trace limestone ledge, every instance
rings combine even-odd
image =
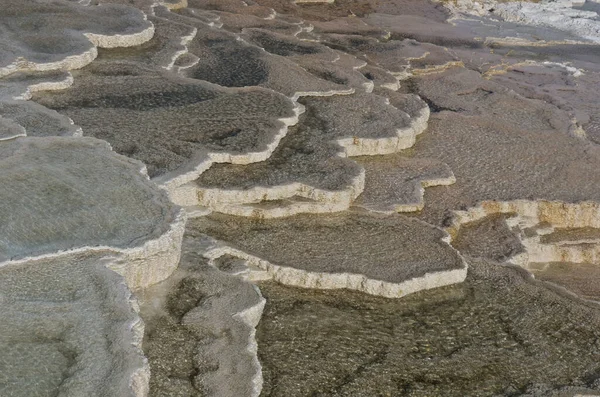
[[[118,34],[114,35],[107,35],[92,33],[83,33],[96,47],[106,48],[129,47],[141,45],[153,38],[155,29],[152,23],[149,27],[139,32],[127,35]],[[147,19],[144,14],[145,19]]]
[[[57,70],[68,70],[79,69],[91,63],[98,55],[98,47],[106,48],[127,47],[140,45],[150,40],[154,34],[154,25],[149,22],[150,26],[142,31],[125,35],[122,34],[108,35],[93,33],[81,33],[88,39],[92,45],[88,50],[78,54],[70,55],[60,60],[53,62],[47,62],[39,63],[30,61],[23,57],[19,57],[13,62],[0,69],[0,78],[16,72],[39,72]],[[147,15],[143,14],[144,20],[147,20]]]
[[[280,266],[226,245],[208,236],[203,236],[203,240],[200,245],[204,248],[202,255],[207,258],[213,260],[224,255],[229,255],[246,260],[249,266],[266,272],[273,280],[286,285],[316,289],[350,289],[369,294],[392,298],[399,298],[423,290],[436,288],[463,282],[466,278],[468,266],[463,259],[463,267],[459,269],[427,273],[423,276],[396,283],[372,279],[360,274],[342,273],[330,273],[314,272]],[[259,278],[264,279],[262,274]],[[252,274],[248,277],[252,278]]]
[[[300,213],[321,213],[342,211],[350,207],[352,201],[362,193],[365,183],[365,173],[364,169],[345,190],[331,191],[320,189],[301,183],[294,183],[287,185],[272,187],[255,187],[251,189],[241,190],[207,189],[197,189],[198,202],[214,211],[233,215],[263,218],[275,218],[289,216]],[[288,198],[297,196],[313,200],[309,202],[298,202],[285,207],[265,208],[260,208],[247,204]]]
[[[305,107],[296,101],[301,97],[308,96],[319,96],[326,97],[336,95],[350,95],[356,91],[352,88],[344,90],[336,90],[320,92],[315,91],[297,92],[290,98],[295,104],[293,117],[279,119],[284,125],[265,151],[233,155],[225,153],[209,153],[197,160],[197,164],[192,170],[184,170],[175,174],[167,174],[153,180],[168,192],[169,196],[174,203],[184,207],[201,205],[216,211],[211,205],[207,205],[206,200],[211,201],[213,197],[220,196],[213,202],[230,203],[223,206],[224,213],[237,214],[247,214],[250,210],[241,206],[231,207],[231,203],[240,204],[258,202],[266,195],[272,200],[291,197],[295,195],[310,198],[317,196],[325,197],[338,194],[335,192],[328,192],[320,190],[301,184],[271,188],[256,188],[261,192],[229,191],[215,189],[207,194],[189,183],[195,180],[215,163],[226,163],[246,165],[267,160],[278,146],[280,141],[287,135],[289,127],[295,125],[299,122],[299,116],[305,112]],[[400,145],[400,138],[391,138],[384,146],[391,146],[397,148],[409,143],[408,147],[412,146],[417,135],[426,129],[429,116],[429,108],[425,108],[408,130],[399,130],[398,135],[403,137],[404,142]],[[337,211],[347,209],[351,200],[358,196],[364,187],[364,176],[362,182],[358,181],[350,190],[360,189],[350,200],[346,206],[336,205]],[[366,139],[359,144],[352,138],[352,146],[366,147],[370,145],[380,146]],[[307,210],[298,208],[290,211],[290,215]],[[288,215],[270,215],[265,212],[263,217],[275,217]],[[243,197],[247,194],[254,199],[248,201]],[[353,149],[357,153],[362,153],[363,149]],[[324,212],[321,210],[315,208],[315,212]],[[372,148],[363,151],[373,150]]]
[[[351,201],[359,195],[364,187],[364,175],[356,179],[345,192],[327,192],[300,183],[270,188],[258,187],[254,189],[241,191],[229,191],[214,189],[198,189],[190,183],[215,163],[247,164],[264,161],[269,158],[287,132],[288,127],[298,122],[298,116],[304,112],[304,107],[297,102],[300,97],[315,96],[349,95],[356,91],[352,88],[339,90],[321,91],[296,91],[290,98],[297,106],[296,116],[292,119],[280,119],[285,125],[269,147],[267,151],[234,156],[220,153],[219,154],[209,153],[198,160],[196,167],[178,173],[159,177],[155,181],[168,191],[172,202],[185,207],[204,206],[212,210],[230,214],[269,218],[287,216],[302,212],[313,212],[318,213],[339,211],[349,208]],[[397,137],[381,139],[368,139],[348,138],[337,141],[349,156],[395,153],[414,145],[416,136],[427,128],[429,110],[426,106],[414,120],[409,128],[398,130]],[[296,203],[288,208],[257,208],[246,204],[269,200],[285,199],[293,196],[299,196],[323,202],[319,203]],[[352,70],[359,70],[368,64],[352,56],[355,61]],[[196,28],[191,36],[182,38],[182,45],[186,45],[197,33]],[[370,93],[374,88],[374,83],[370,81],[364,84],[364,89]],[[174,54],[172,68],[177,58],[188,51],[182,50],[180,54]],[[313,30],[313,25],[304,28],[299,26],[299,32]],[[339,54],[333,62],[338,62],[342,58]],[[241,41],[240,35],[236,35]]]
[[[135,314],[135,318],[128,324],[128,329],[131,333],[132,343],[135,349],[143,359],[143,366],[134,371],[130,378],[129,385],[130,389],[136,397],[147,397],[149,394],[149,381],[151,374],[148,362],[143,352],[142,347],[145,325],[139,314],[140,313],[140,309],[137,298],[131,293],[131,289],[127,287],[126,282],[123,283],[124,290],[128,294],[127,299],[132,310]],[[105,267],[110,268],[110,263]]]
[[[97,56],[98,52],[96,47],[93,47],[88,50],[80,54],[68,56],[59,61],[43,63],[37,63],[29,61],[22,57],[17,59],[12,63],[0,69],[0,78],[19,71],[31,72],[35,71],[39,72],[57,70],[68,70],[79,69],[91,63]]]
[[[117,259],[107,266],[125,279],[127,286],[133,291],[148,287],[166,279],[177,267],[181,251],[181,243],[185,227],[187,216],[183,209],[179,209],[178,213],[167,231],[162,235],[155,239],[145,242],[142,246],[125,249],[106,246],[91,246],[57,252],[15,260],[0,262],[0,267],[17,265],[26,263],[30,261],[50,258],[77,253],[109,251],[118,255]]]
[[[123,255],[119,260],[113,263],[110,267],[111,269],[124,277],[129,287],[134,291],[144,288],[162,281],[171,275],[178,265],[181,253],[181,243],[185,227],[187,216],[184,210],[180,209],[175,219],[171,224],[169,230],[157,239],[148,241],[140,247],[121,251]]]
[[[82,53],[70,55],[60,60],[54,62],[38,63],[30,61],[23,57],[19,57],[12,63],[4,67],[0,68],[0,78],[7,76],[16,72],[45,72],[59,70],[69,70],[82,68],[92,62],[98,55],[97,47],[108,48],[137,46],[150,40],[154,34],[154,26],[150,22],[148,27],[140,32],[129,34],[124,34],[108,35],[93,33],[82,33],[91,43],[92,47]],[[49,90],[61,90],[70,87],[73,83],[73,77],[70,73],[66,73],[63,80],[38,81],[25,87],[23,91],[9,99],[16,100],[29,100],[34,92]],[[77,137],[82,136],[82,132],[81,128],[75,126],[73,130],[73,136]],[[60,116],[65,119],[67,124],[74,125],[74,121],[65,116]],[[12,134],[12,138],[20,136],[27,136],[26,132],[23,134]],[[0,97],[5,97],[4,93],[0,92]],[[142,19],[147,20],[146,14]]]
[[[476,206],[465,211],[455,211],[452,223],[446,230],[453,240],[463,225],[480,220],[490,215],[497,214],[509,214],[514,216],[506,222],[514,228],[521,231],[528,229],[532,230],[536,229],[536,233],[532,235],[520,234],[521,243],[525,248],[525,252],[512,257],[507,261],[528,269],[530,264],[537,263],[562,262],[579,263],[596,263],[600,258],[600,239],[584,239],[566,242],[542,243],[540,236],[551,233],[555,229],[600,228],[600,203],[588,201],[577,203],[570,203],[542,200],[536,201],[516,200],[507,202],[485,201]],[[539,225],[548,225],[543,228]]]
[[[252,358],[253,366],[255,373],[252,379],[252,388],[251,397],[258,397],[262,390],[263,381],[262,372],[262,367],[258,358],[258,345],[256,339],[256,328],[262,317],[262,316],[266,302],[266,300],[262,295],[257,287],[254,287],[259,298],[257,303],[232,316],[237,319],[238,319],[248,327],[250,331],[248,334],[247,345],[246,349]]]
[[[528,268],[530,263],[544,263],[557,262],[580,263],[597,263],[600,259],[600,241],[581,241],[576,244],[571,245],[553,244],[541,244],[538,238],[526,238],[521,241],[526,250],[527,255],[523,257],[516,257],[510,261],[521,266]]]
[[[251,163],[264,161],[269,158],[280,142],[287,134],[289,127],[298,123],[299,117],[305,110],[304,106],[295,102],[294,115],[290,117],[277,119],[284,124],[279,132],[267,146],[266,150],[258,152],[253,152],[235,155],[228,153],[207,153],[197,160],[197,165],[191,169],[185,170],[175,173],[167,174],[154,179],[155,182],[168,192],[169,196],[174,203],[181,206],[188,206],[201,205],[198,201],[198,199],[193,197],[188,187],[180,188],[182,186],[196,179],[214,163],[226,163],[246,165]]]
[[[427,129],[430,110],[428,106],[424,106],[412,120],[409,127],[397,130],[397,136],[389,138],[361,138],[353,137],[340,139],[336,141],[339,145],[343,147],[347,157],[359,156],[382,155],[396,153],[402,150],[412,147],[416,141],[416,137]]]
[[[13,97],[12,99],[17,100],[30,100],[34,92],[62,90],[66,89],[72,86],[73,82],[73,77],[71,73],[67,72],[65,75],[63,80],[59,81],[44,81],[35,83],[27,86],[23,92],[18,95]]]
[[[170,197],[177,204],[183,206],[193,206],[200,205],[214,211],[232,215],[263,218],[274,218],[285,217],[301,213],[319,213],[338,212],[348,209],[354,200],[363,192],[365,185],[365,173],[364,169],[353,181],[342,190],[332,191],[317,188],[300,182],[270,187],[257,186],[250,189],[232,190],[213,188],[201,188],[190,183],[170,191]],[[344,157],[370,155],[379,155],[395,153],[413,146],[417,136],[427,129],[430,110],[428,106],[424,106],[411,121],[410,126],[397,131],[397,136],[388,138],[344,138],[336,141],[345,151],[339,156]],[[297,202],[284,207],[261,208],[250,204],[291,198],[297,196],[312,200],[312,202]],[[454,179],[453,180],[433,181],[425,186],[444,185],[454,183]],[[204,165],[198,175],[210,167],[213,163]],[[412,211],[411,207],[406,207],[405,211]]]
[[[336,95],[349,95],[355,92],[354,88],[349,88],[347,89],[334,90],[326,91],[299,91],[295,93],[290,99],[295,102],[301,97],[326,97]]]
[[[161,5],[164,6],[170,10],[176,10],[189,7],[188,6],[188,1],[186,0],[179,0],[175,2],[165,1],[161,1],[157,2]]]

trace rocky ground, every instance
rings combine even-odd
[[[229,0],[57,0],[0,2],[0,200],[0,396],[587,396],[600,395],[599,307],[600,219],[600,124],[597,94],[600,83],[600,9],[596,2],[543,0],[531,2],[393,0],[389,1]]]

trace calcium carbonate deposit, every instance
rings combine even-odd
[[[538,0],[0,0],[0,397],[98,397],[407,396],[600,397],[600,3],[596,1]]]

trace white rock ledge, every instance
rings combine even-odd
[[[96,47],[107,48],[128,47],[140,45],[152,39],[155,29],[153,25],[140,32],[127,35],[118,34],[114,35],[107,35],[92,33],[83,33]]]
[[[364,168],[358,175],[336,190],[327,190],[312,186],[306,183],[294,182],[282,185],[268,186],[256,186],[244,189],[232,189],[204,187],[200,185],[190,184],[183,187],[177,192],[176,203],[187,206],[198,205],[206,207],[213,211],[233,215],[268,219],[286,217],[301,213],[325,213],[338,212],[348,209],[352,203],[363,191],[365,187],[365,173]],[[395,153],[413,146],[418,135],[424,132],[427,128],[430,111],[429,107],[424,104],[409,121],[408,126],[402,129],[398,129],[394,137],[374,138],[351,137],[334,140],[344,150],[337,155],[341,157],[379,155]],[[301,197],[311,201],[295,201],[282,206],[270,206],[269,202],[289,199],[294,197]],[[453,178],[449,180],[432,181],[432,183],[449,184],[454,182]],[[413,206],[407,206],[404,210],[413,210]],[[261,203],[266,205],[256,205]]]
[[[463,282],[466,278],[468,266],[464,259],[462,268],[458,269],[428,273],[420,277],[416,277],[399,283],[388,282],[369,278],[361,274],[312,272],[294,268],[280,266],[226,245],[208,236],[203,236],[202,244],[203,248],[202,255],[207,258],[213,260],[225,255],[229,255],[246,260],[249,266],[265,271],[271,279],[286,285],[305,288],[322,289],[349,289],[369,294],[391,298],[399,298],[422,290],[431,289]],[[459,255],[458,251],[454,251]]]
[[[170,275],[178,264],[186,216],[184,210],[170,203],[166,194],[148,180],[143,164],[112,152],[106,142],[90,138],[64,138],[60,137],[34,138],[25,137],[0,144],[0,167],[3,171],[0,177],[3,185],[0,195],[5,206],[0,208],[0,214],[7,221],[0,226],[0,267],[27,263],[32,260],[47,259],[74,253],[112,251],[118,258],[111,268],[124,277],[130,289],[136,290],[161,281]],[[28,195],[15,203],[26,190]]]
[[[300,183],[293,183],[288,185],[269,187],[255,187],[251,189],[241,190],[212,189],[196,188],[199,205],[207,207],[214,211],[233,215],[263,218],[277,218],[289,216],[300,213],[317,213],[338,212],[348,209],[353,201],[363,192],[365,183],[365,173],[363,169],[360,174],[352,179],[352,183],[343,190],[331,191],[316,188],[312,186]],[[296,202],[285,207],[262,208],[250,204],[263,201],[268,201],[286,199],[296,196],[312,200],[305,202]]]
[[[465,211],[455,211],[452,225],[446,229],[453,240],[464,225],[477,221],[494,214],[505,214],[513,216],[508,222],[517,231],[525,249],[524,253],[509,258],[509,262],[529,269],[530,264],[537,263],[561,262],[580,263],[597,263],[600,259],[600,239],[586,239],[564,242],[559,240],[555,242],[544,242],[540,237],[551,233],[556,229],[579,229],[583,228],[600,229],[600,203],[594,202],[567,203],[563,202],[542,200],[536,201],[516,200],[507,202],[485,201]],[[536,233],[527,235],[522,232],[526,229],[535,230]]]
[[[238,155],[232,155],[228,153],[215,153],[198,154],[196,161],[196,165],[191,169],[179,171],[175,173],[167,174],[154,179],[155,182],[168,192],[169,196],[174,203],[183,207],[190,206],[202,205],[190,190],[190,186],[181,187],[184,185],[196,179],[205,171],[215,163],[227,163],[247,165],[251,163],[264,161],[269,158],[280,142],[287,134],[289,127],[298,123],[299,117],[305,110],[303,105],[295,102],[294,115],[290,117],[277,119],[284,124],[279,132],[267,146],[266,151],[245,153]]]
[[[69,70],[82,68],[92,62],[98,55],[97,47],[109,48],[135,46],[146,42],[154,36],[154,25],[148,21],[145,14],[132,8],[125,8],[117,9],[118,6],[104,5],[89,7],[87,13],[81,11],[82,6],[67,3],[62,6],[62,15],[56,16],[57,20],[51,22],[55,24],[64,23],[64,41],[73,40],[73,36],[84,35],[91,45],[85,50],[74,48],[69,55],[55,61],[32,61],[27,55],[25,48],[21,54],[16,52],[14,60],[0,68],[0,78],[19,71],[38,72],[56,70]],[[128,27],[135,22],[138,26],[147,25],[143,30],[131,33],[120,33],[118,27],[113,34],[104,33],[81,32],[75,26],[79,26],[83,23],[89,23],[89,30],[102,29],[96,19],[106,20],[123,18]],[[23,25],[30,24],[37,19],[54,18],[45,14],[50,10],[42,5],[33,5],[24,3],[21,11],[14,16],[15,20],[23,20]],[[9,40],[20,40],[7,35],[8,44],[13,45],[17,48],[23,43],[13,43]],[[54,54],[46,52],[40,52],[35,54],[51,58],[58,58]],[[73,29],[69,29],[69,17],[75,21]],[[52,29],[51,24],[45,24],[44,29]],[[112,12],[116,15],[110,16],[104,15]],[[61,17],[65,21],[59,21]],[[0,20],[0,26],[4,22]],[[12,31],[9,26],[8,31]],[[83,21],[79,19],[88,19]]]

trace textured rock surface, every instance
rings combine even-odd
[[[600,142],[600,124],[596,115],[598,111],[598,105],[593,99],[599,83],[597,70],[592,69],[590,63],[580,64],[588,70],[584,70],[573,66],[568,63],[546,61],[542,63],[532,63],[518,64],[507,69],[505,73],[495,75],[493,79],[509,87],[525,97],[543,100],[548,102],[567,112],[578,128],[577,133],[595,143]]]
[[[71,119],[53,110],[49,109],[34,102],[18,100],[0,101],[0,115],[4,118],[12,120],[16,123],[23,129],[27,136],[80,136],[82,132],[80,127],[75,125]]]
[[[397,156],[383,156],[361,157],[358,161],[365,169],[365,187],[363,193],[355,200],[353,204],[371,211],[383,213],[408,212],[423,210],[424,204],[423,196],[425,187],[452,185],[456,180],[448,165],[429,159],[413,159],[396,155]]]
[[[301,212],[329,212],[347,209],[351,203],[364,189],[364,169],[346,157],[352,156],[394,153],[413,146],[417,135],[426,128],[429,111],[425,103],[409,95],[397,94],[397,101],[391,102],[389,98],[369,93],[359,93],[353,95],[306,99],[302,101],[306,108],[306,112],[273,154],[266,162],[248,166],[217,166],[202,174],[196,182],[199,203],[221,212],[239,215],[253,215],[267,218],[286,216]],[[291,198],[295,196],[312,200],[268,207],[259,207],[248,204]]]
[[[596,307],[587,307],[524,277],[514,270],[483,262],[473,262],[466,283],[423,292],[398,300],[381,299],[347,291],[314,291],[284,287],[273,283],[261,284],[261,289],[267,300],[264,317],[258,328],[259,356],[263,365],[265,384],[263,390],[265,396],[347,395],[474,396],[569,396],[598,394],[598,345],[595,341],[598,336]]]
[[[163,176],[163,181],[169,181],[196,169],[206,169],[213,161],[247,163],[266,159],[287,131],[286,123],[290,124],[296,115],[292,102],[281,95],[261,89],[228,90],[208,83],[185,79],[161,72],[148,70],[140,66],[107,62],[92,66],[76,76],[76,84],[68,91],[36,97],[36,101],[67,115],[85,130],[84,134],[108,141],[117,152],[143,161],[147,166],[151,177]],[[112,120],[107,126],[106,120]]]
[[[197,25],[200,31],[189,44],[189,52],[199,58],[198,64],[183,71],[186,76],[201,80],[205,80],[226,87],[235,87],[258,86],[268,88],[282,93],[290,97],[305,95],[313,93],[331,94],[337,92],[346,93],[351,92],[351,88],[335,82],[324,80],[311,74],[292,61],[283,56],[266,52],[260,47],[251,45],[245,41],[239,40],[235,34],[226,31],[211,29],[210,27]]]
[[[268,283],[263,285],[273,304],[264,317],[259,355],[266,369],[264,395],[442,395],[569,396],[598,394],[597,307],[575,298],[598,299],[595,264],[600,260],[597,125],[600,52],[592,37],[579,37],[594,5],[543,4],[556,15],[577,17],[549,23],[546,12],[533,27],[520,17],[506,22],[480,7],[478,16],[467,16],[425,0],[340,0],[308,4],[289,0],[47,0],[5,4],[0,15],[0,137],[0,285],[0,343],[7,353],[0,358],[0,395],[257,396],[263,383],[254,333],[265,302],[253,283],[262,280],[320,289],[352,289],[394,298],[422,291],[398,301],[340,291],[297,291]],[[139,350],[142,330],[127,285],[142,301],[146,329],[144,349],[152,371],[151,379]],[[496,13],[516,7],[522,15],[541,5],[499,5]],[[533,282],[525,271],[504,266],[508,262],[525,267],[545,282]],[[89,334],[89,347],[80,336]]]
[[[523,201],[509,203],[485,202],[479,207],[455,213],[454,224],[448,228],[453,237],[452,245],[466,255],[485,258],[501,262],[513,263],[525,268],[540,279],[565,288],[585,299],[598,300],[598,295],[595,286],[598,271],[599,243],[599,233],[597,214],[597,204],[591,203],[566,204],[558,202],[532,202]]]
[[[65,115],[28,100],[37,91],[67,89],[73,82],[72,75],[64,70],[83,67],[97,56],[97,47],[113,47],[137,45],[152,38],[154,27],[138,9],[117,5],[84,7],[64,1],[5,3],[0,6],[0,77],[0,192],[0,335],[0,394],[8,396],[147,396],[150,373],[141,349],[143,326],[135,299],[130,291],[153,284],[169,276],[178,262],[185,215],[148,178],[143,164],[114,153],[106,142],[88,138],[79,138],[83,131]]]
[[[47,259],[40,259],[17,265],[6,265],[0,268],[0,392],[2,396],[74,396],[79,395],[102,396],[146,396],[149,373],[147,364],[141,353],[143,325],[137,312],[137,305],[126,286],[124,279],[106,268],[110,261],[106,256],[112,253],[104,252],[73,254]]]
[[[85,8],[66,2],[58,1],[38,2],[28,1],[16,3],[4,0],[1,5],[3,11],[0,15],[0,25],[5,33],[1,40],[2,49],[0,61],[0,76],[23,70],[36,70],[43,71],[55,69],[73,69],[83,67],[94,59],[97,53],[96,47],[117,47],[140,44],[150,39],[153,34],[153,25],[144,19],[144,14],[134,8],[115,5],[107,5]]]
[[[597,147],[568,132],[572,130],[568,115],[546,103],[517,96],[498,85],[489,86],[489,81],[477,79],[475,73],[453,70],[437,75],[425,76],[414,80],[420,93],[438,111],[430,119],[428,130],[413,148],[419,157],[436,158],[447,164],[455,175],[457,182],[438,194],[432,190],[425,195],[427,204],[421,217],[437,224],[443,224],[448,215],[448,210],[464,209],[475,206],[482,201],[506,201],[522,199],[537,200],[551,200],[575,203],[587,200],[595,200],[598,194],[592,170],[599,154]],[[472,73],[472,77],[467,80],[459,76],[463,73]],[[476,151],[462,149],[466,147],[477,147]],[[504,178],[495,178],[500,173]]]
[[[595,301],[600,299],[597,289],[598,281],[598,267],[597,263],[579,263],[557,262],[551,262],[539,264],[530,264],[529,269],[535,275],[536,279],[552,283],[562,287],[578,296]]]
[[[279,220],[256,220],[214,215],[190,221],[190,228],[223,241],[234,249],[233,254],[255,256],[248,258],[253,265],[266,271],[277,281],[287,284],[305,287],[326,289],[347,288],[389,297],[400,297],[420,290],[464,281],[466,266],[461,256],[442,240],[445,236],[443,232],[419,221],[399,215],[388,217],[355,213],[345,213],[337,215],[305,215]],[[205,256],[215,255],[208,251]]]
[[[68,88],[73,82],[72,76],[68,71],[55,70],[45,72],[17,72],[5,77],[0,80],[0,99],[5,100],[14,100],[16,99],[29,100],[33,92],[47,90],[55,90]]]
[[[518,254],[522,253],[525,249],[517,235],[507,224],[507,218],[511,216],[510,214],[494,214],[485,217],[479,220],[468,223],[463,226],[452,242],[452,245],[461,252],[472,257],[485,259],[498,262],[503,262]]]
[[[61,251],[101,246],[125,251],[131,248],[140,247],[147,242],[158,239],[166,233],[178,215],[178,209],[169,203],[167,196],[156,189],[142,172],[142,164],[112,152],[106,143],[90,138],[24,138],[0,144],[2,189],[2,232],[0,258],[2,262],[36,256],[53,254]]]
[[[145,302],[141,310],[147,325],[144,346],[153,376],[150,381],[150,396],[202,396],[206,395],[225,396],[258,396],[262,386],[261,368],[256,355],[255,328],[261,316],[265,301],[255,285],[218,268],[217,264],[199,256],[198,237],[192,228],[186,235],[183,247],[183,255],[178,270],[166,281],[143,292]]]

